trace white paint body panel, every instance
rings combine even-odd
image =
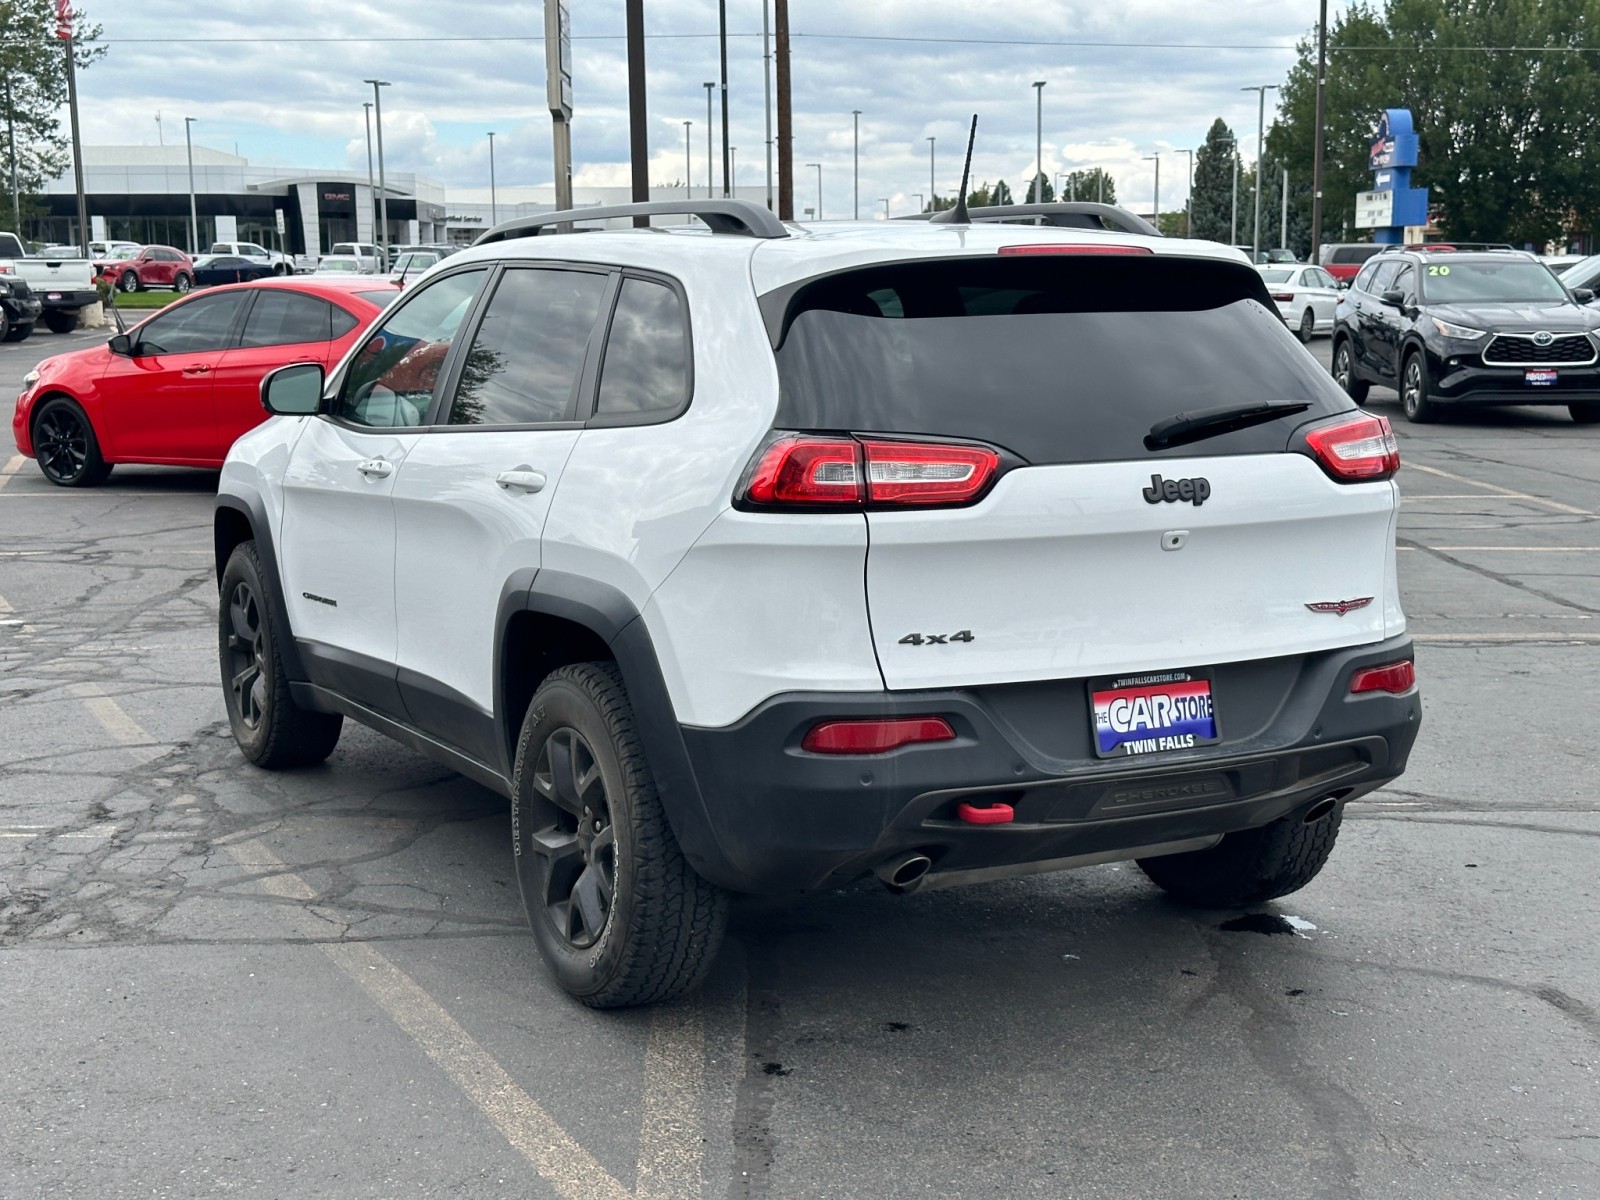
[[[1394,497],[1390,483],[1336,485],[1305,455],[1280,454],[1021,468],[1004,476],[985,500],[971,509],[869,514],[868,597],[877,652],[887,685],[894,690],[1107,675],[1264,658],[1375,642],[1384,637]],[[1141,493],[1158,470],[1166,480],[1205,476],[1213,492],[1203,505],[1146,502]],[[1310,612],[1306,603],[1372,597],[1372,604],[1340,617]],[[909,645],[899,640],[909,634],[946,635],[970,629],[973,642]],[[1183,549],[1163,550],[1161,535],[1177,529],[1189,532]]]

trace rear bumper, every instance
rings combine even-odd
[[[98,291],[92,288],[84,289],[36,289],[34,294],[41,302],[45,310],[69,310],[74,311],[100,301]]]
[[[1087,688],[1081,679],[955,691],[784,695],[771,699],[731,728],[681,730],[710,829],[679,832],[716,855],[696,855],[696,867],[713,882],[740,891],[766,893],[810,891],[849,883],[891,858],[914,850],[929,855],[936,871],[967,871],[1053,860],[1207,837],[1259,826],[1331,796],[1348,801],[1401,775],[1421,722],[1419,693],[1349,695],[1349,677],[1356,669],[1412,657],[1411,641],[1403,637],[1366,647],[1217,667],[1212,681],[1225,741],[1157,758],[1099,760],[1091,752]],[[955,728],[957,740],[860,757],[810,754],[799,747],[805,732],[824,717],[940,714]],[[1016,818],[1008,824],[980,826],[959,821],[955,807],[962,801],[1011,803]]]

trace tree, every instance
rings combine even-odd
[[[61,127],[60,110],[68,103],[63,43],[56,38],[56,5],[54,0],[0,0],[0,68],[4,81],[0,97],[8,127],[0,130],[0,152],[4,157],[6,173],[0,188],[9,187],[13,170],[19,193],[39,193],[45,181],[61,176],[71,165],[69,136]],[[104,54],[104,48],[91,45],[102,29],[79,14],[74,17],[74,55],[80,72]],[[8,204],[6,222],[12,219]]]
[[[1067,173],[1063,181],[1063,198],[1081,201],[1100,201],[1103,197],[1104,203],[1116,204],[1115,184],[1111,177],[1099,167],[1077,170]]]
[[[1056,198],[1054,191],[1049,180],[1043,172],[1036,172],[1031,178],[1025,195],[1024,202],[1053,202]]]
[[[989,205],[1010,205],[1016,203],[1008,186],[1004,180],[998,180],[990,194]]]
[[[1194,187],[1191,196],[1194,237],[1232,244],[1234,171],[1238,158],[1235,134],[1219,116],[1213,123],[1195,157]]]

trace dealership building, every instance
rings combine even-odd
[[[255,166],[243,157],[198,145],[193,148],[193,199],[198,228],[198,252],[218,241],[248,241],[313,259],[338,242],[377,242],[380,206],[364,172]],[[189,233],[191,182],[185,146],[85,146],[82,152],[91,240],[123,240],[192,250]],[[469,244],[493,223],[554,210],[553,186],[509,186],[498,189],[495,206],[488,203],[488,188],[464,189],[459,200],[448,198],[444,185],[409,172],[385,172],[388,241],[390,245],[426,243]],[[80,245],[75,185],[71,171],[46,185],[42,201],[47,215],[26,223],[22,236],[47,244]],[[628,188],[574,188],[574,206],[627,203],[631,198]],[[684,198],[685,188],[652,188],[652,199]],[[759,200],[765,196],[762,187],[739,188],[740,197]]]

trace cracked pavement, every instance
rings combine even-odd
[[[272,775],[246,766],[228,737],[217,678],[209,514],[214,475],[122,467],[98,490],[65,493],[0,451],[0,649],[0,1006],[7,1038],[0,1083],[0,1196],[238,1196],[1045,1197],[1586,1197],[1600,1193],[1600,954],[1593,937],[1600,824],[1594,732],[1600,712],[1600,431],[1572,426],[1560,409],[1480,413],[1426,428],[1405,425],[1389,393],[1371,406],[1396,422],[1404,459],[1400,567],[1427,713],[1409,774],[1350,808],[1334,859],[1314,884],[1243,923],[1167,903],[1130,863],[901,898],[867,886],[797,901],[740,901],[727,948],[700,996],[656,1011],[596,1014],[566,1000],[544,976],[522,920],[502,799],[353,724],[326,766]],[[51,342],[0,346],[0,388],[13,388]]]

